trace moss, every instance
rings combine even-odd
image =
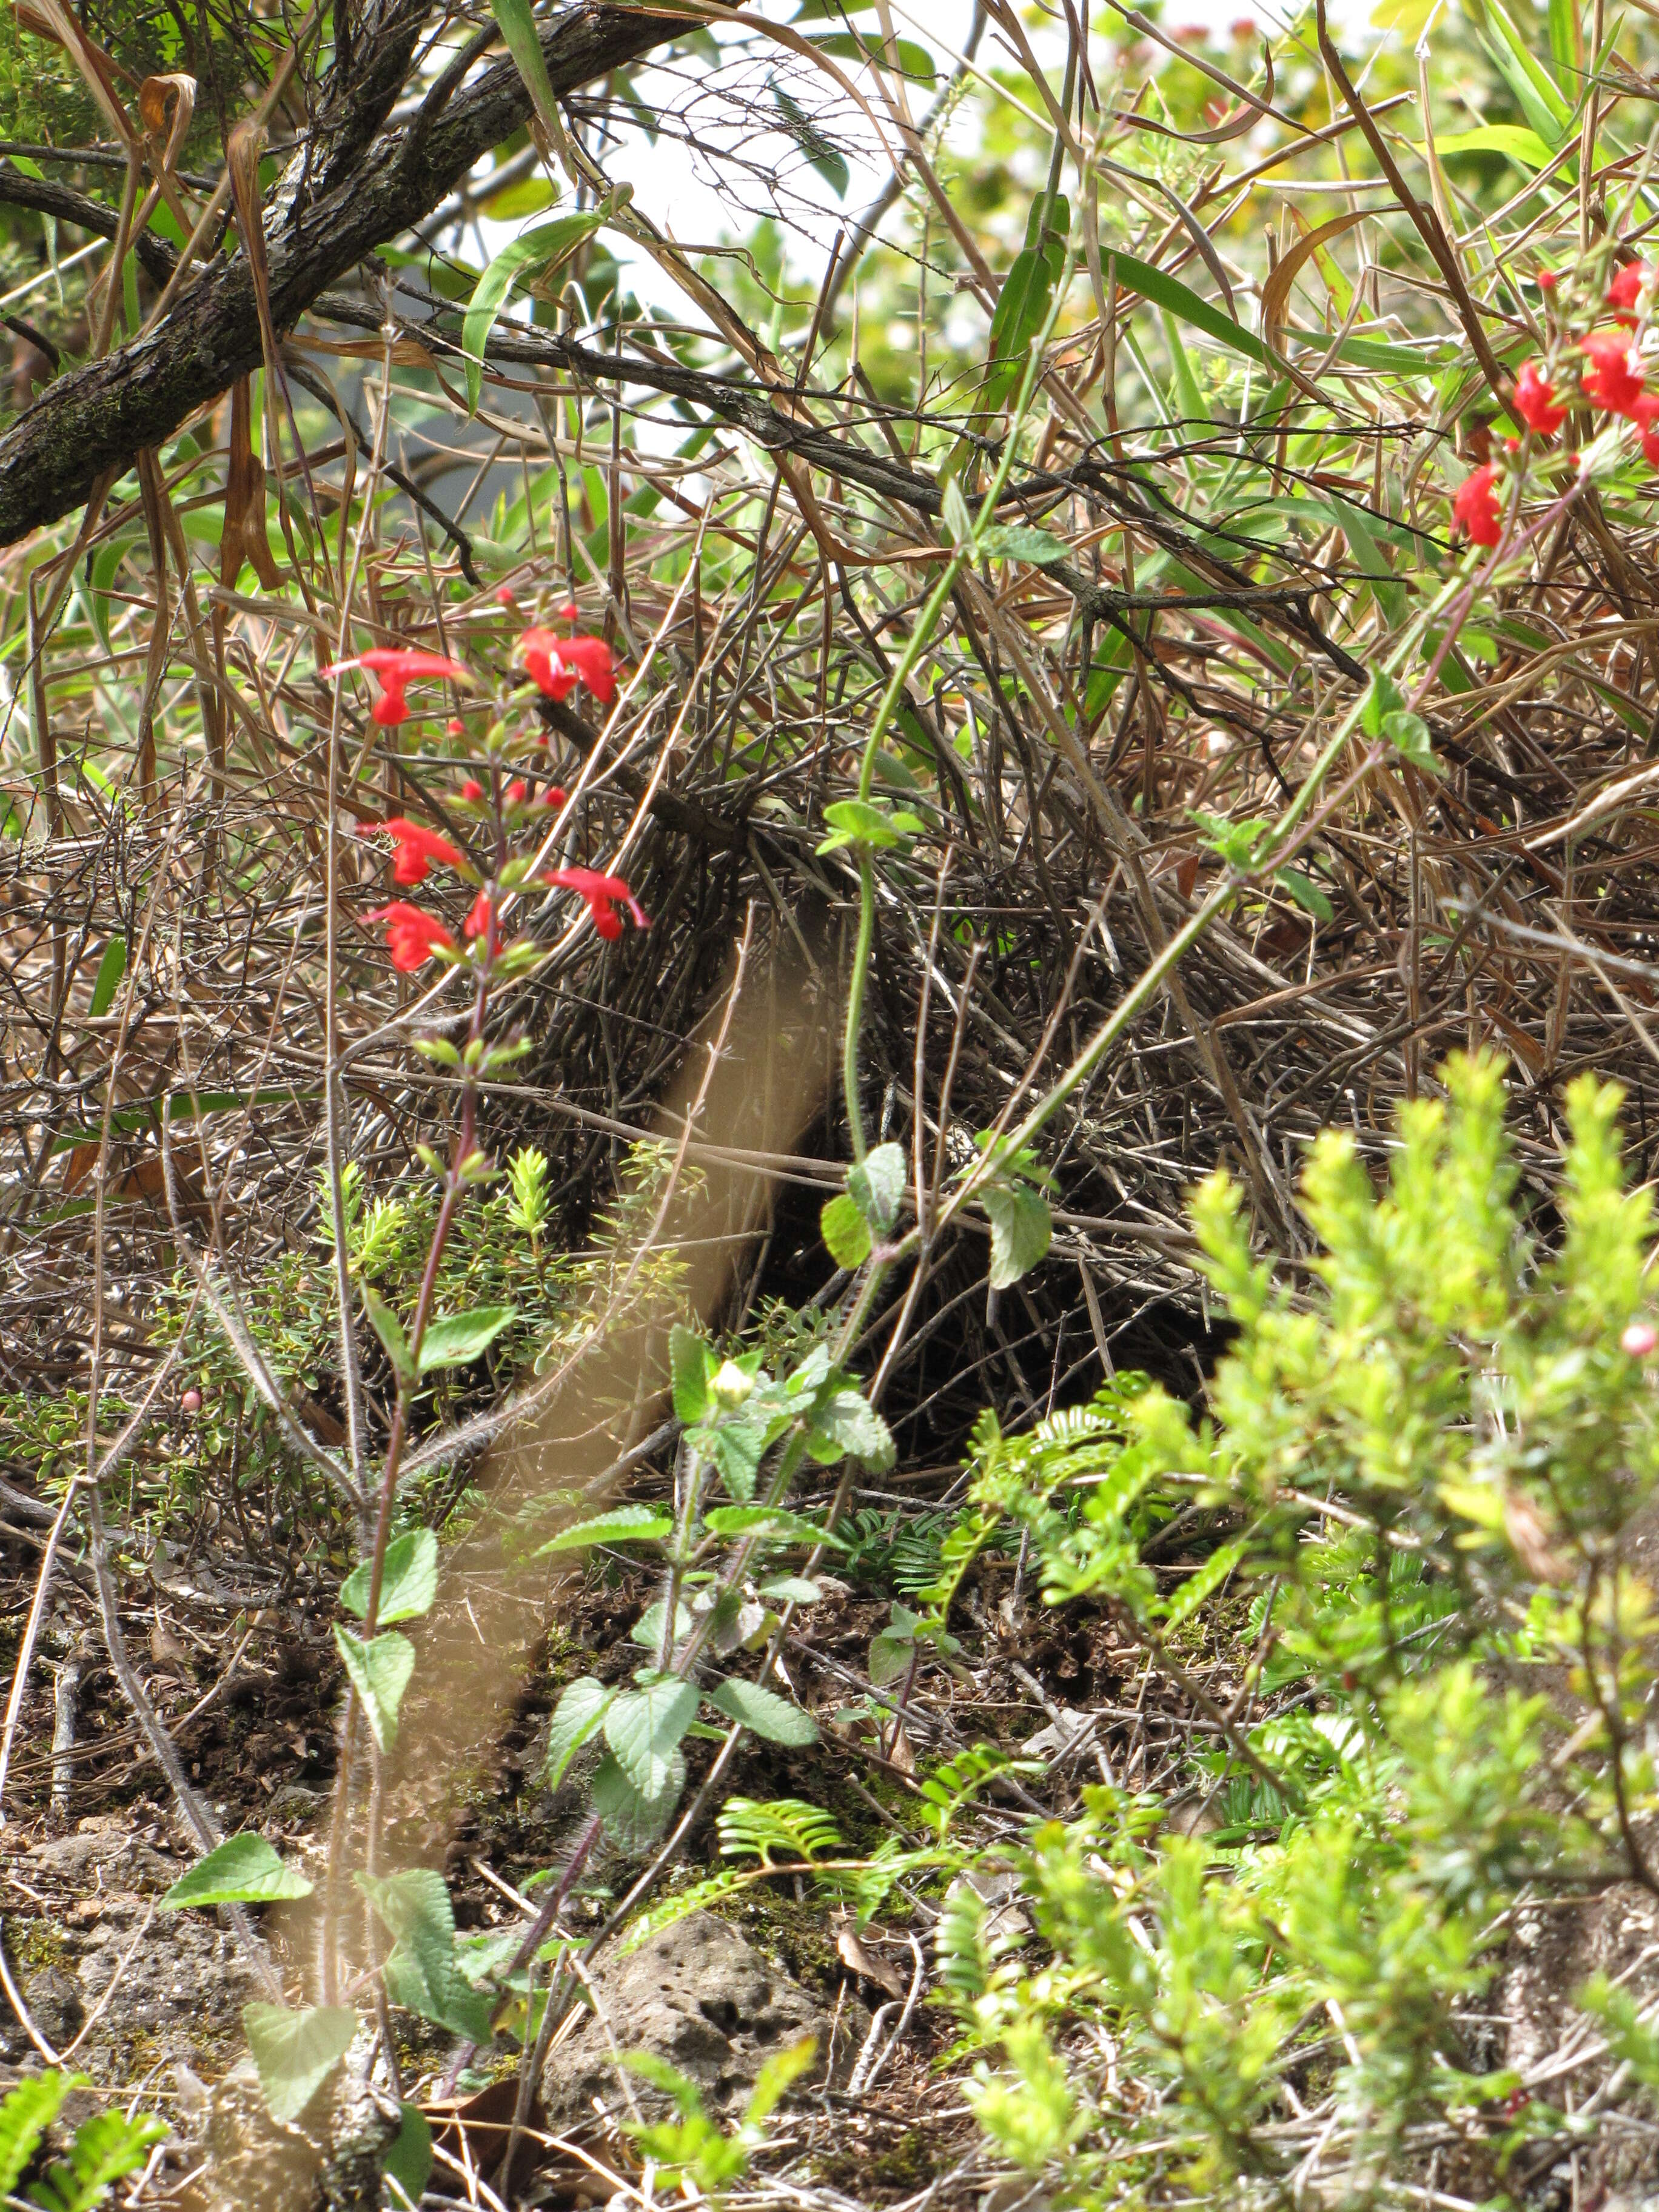
[[[843,1973],[822,1899],[797,1902],[792,1893],[774,1882],[759,1882],[711,1910],[738,1929],[747,1940],[805,1985],[823,1991],[832,1990]]]
[[[886,2150],[873,2153],[863,2148],[830,2152],[816,2163],[819,2180],[864,2199],[878,2195],[909,2195],[926,2186],[939,2170],[939,2159],[921,2130],[908,2130]]]
[[[72,1972],[76,1955],[74,1946],[63,1930],[50,1920],[40,1918],[9,1923],[7,1948],[21,1969],[29,1972],[56,1967]]]

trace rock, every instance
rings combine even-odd
[[[183,2201],[191,2212],[313,2212],[320,2203],[325,2131],[278,2123],[270,2114],[252,2063],[244,2061],[210,2090],[201,2142],[203,2165]],[[319,2098],[325,2121],[332,2100]]]
[[[810,2035],[817,2038],[819,2057],[809,2080],[844,2079],[868,2029],[868,2013],[854,1999],[841,2003],[838,2019],[808,1990],[762,1954],[728,1923],[701,1912],[674,1924],[630,1954],[602,1954],[592,1972],[594,1996],[604,2019],[590,2012],[550,2056],[543,2081],[543,2102],[555,2132],[591,2122],[596,2101],[611,2113],[628,2109],[611,2051],[647,2051],[695,2081],[712,2112],[739,2112],[766,2058]],[[634,2076],[629,2082],[642,2111],[653,2117],[667,2101]]]
[[[71,2043],[86,2020],[86,2012],[80,1991],[69,1976],[56,1966],[46,1966],[28,1975],[22,1984],[21,1992],[29,2016],[40,2034],[59,2051]]]
[[[28,1856],[34,1866],[65,1881],[78,1883],[97,1875],[118,1870],[125,1882],[140,1877],[168,1887],[182,1870],[177,1863],[164,1857],[144,1841],[118,1829],[87,1826],[81,1832],[33,1845]]]

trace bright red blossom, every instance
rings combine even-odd
[[[1496,470],[1490,463],[1473,471],[1460,488],[1453,501],[1454,520],[1465,531],[1473,544],[1494,548],[1500,541],[1502,521],[1501,511],[1494,486]]]
[[[404,817],[393,817],[382,823],[359,823],[356,835],[366,837],[383,831],[394,838],[398,848],[393,871],[394,881],[411,888],[424,880],[433,862],[458,868],[464,865],[462,854],[447,840],[421,824]]]
[[[556,810],[564,806],[567,802],[568,795],[563,788],[556,785],[550,785],[543,795],[541,803],[550,810]]]
[[[1544,436],[1553,434],[1565,419],[1567,410],[1538,362],[1528,362],[1521,370],[1515,389],[1514,409],[1516,415],[1534,432]]]
[[[388,944],[394,969],[401,972],[415,972],[431,958],[435,949],[456,950],[453,938],[440,921],[409,902],[397,902],[369,914],[369,921],[386,922]]]
[[[491,929],[494,920],[494,907],[489,890],[481,890],[477,896],[464,925],[464,935],[470,939],[475,939]]]
[[[494,595],[496,604],[504,608],[512,608],[517,605],[516,597],[509,586],[503,585],[497,588]]]
[[[531,628],[521,634],[518,649],[529,673],[544,695],[562,701],[579,680],[604,704],[616,697],[615,658],[604,640],[580,634],[566,639],[546,629]]]
[[[506,790],[506,802],[510,808],[523,805],[528,799],[528,784],[522,779],[515,778],[509,782]]]
[[[476,779],[469,779],[462,785],[461,796],[464,800],[473,803],[481,802],[484,796],[483,788]]]
[[[378,677],[382,688],[371,709],[372,718],[379,726],[393,726],[409,719],[410,711],[404,695],[406,684],[417,678],[441,678],[466,685],[472,682],[470,672],[451,659],[423,650],[410,648],[373,647],[356,656],[319,671],[321,677],[335,677],[353,667],[365,670]]]
[[[625,902],[637,927],[649,928],[649,920],[623,880],[584,867],[562,867],[547,872],[541,879],[551,886],[572,890],[587,902],[597,934],[611,942],[622,936],[622,920],[615,910],[615,902]]]
[[[1615,312],[1619,319],[1633,326],[1636,320],[1635,310],[1642,289],[1655,273],[1650,265],[1639,261],[1622,265],[1616,270],[1607,295],[1607,305]]]
[[[1628,337],[1622,331],[1594,331],[1582,344],[1588,364],[1580,375],[1583,391],[1593,404],[1619,415],[1634,417],[1644,392],[1640,366],[1632,356]]]

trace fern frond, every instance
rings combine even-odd
[[[0,2195],[9,2195],[15,2188],[70,2088],[85,2085],[86,2076],[52,2070],[20,2081],[0,2102]]]
[[[722,1854],[728,1856],[755,1856],[768,1866],[779,1856],[810,1861],[842,1845],[842,1838],[832,1815],[801,1800],[787,1799],[762,1802],[733,1796],[721,1810],[716,1820]]]

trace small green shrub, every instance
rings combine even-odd
[[[939,1931],[944,1984],[978,2060],[971,2101],[1000,2151],[1082,2203],[1137,2203],[1158,2175],[1172,2202],[1279,2203],[1310,2139],[1288,2123],[1316,2108],[1349,2203],[1410,2174],[1418,2130],[1452,2124],[1498,2184],[1516,2142],[1567,2124],[1512,2075],[1480,2073],[1460,2017],[1493,1976],[1506,1910],[1529,1884],[1547,1894],[1656,1879],[1642,1838],[1656,1784],[1643,1734],[1656,1616],[1620,1541],[1654,1489],[1659,1442],[1642,1290],[1652,1225],[1648,1193],[1626,1188],[1615,1125],[1619,1092],[1585,1079],[1571,1089],[1559,1230],[1547,1241],[1517,1215],[1498,1069],[1478,1059],[1447,1069],[1448,1102],[1405,1107],[1385,1188],[1376,1191],[1349,1138],[1328,1133],[1313,1149],[1303,1200],[1321,1249],[1305,1266],[1276,1271],[1253,1256],[1234,1185],[1212,1177],[1193,1206],[1210,1278],[1239,1328],[1200,1418],[1144,1378],[1122,1378],[1092,1407],[1007,1439],[988,1417],[979,1437],[975,1498],[1025,1530],[1051,1605],[1086,1599],[1199,1699],[1188,1835],[1164,1831],[1164,1802],[1091,1786],[1079,1819],[1037,1826],[1015,1860],[1039,1943],[1012,1946],[971,1892],[957,1888]],[[1224,1517],[1224,1540],[1181,1581],[1141,1555],[1151,1532],[1193,1502]],[[1207,1609],[1243,1630],[1205,1691],[1174,1650]],[[1615,1991],[1581,1992],[1641,2078],[1653,2037]]]

